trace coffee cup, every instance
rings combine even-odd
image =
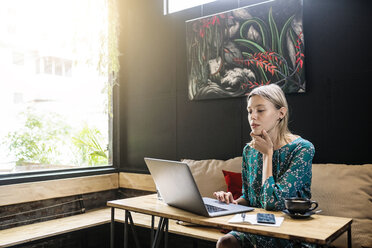
[[[295,197],[291,198],[286,198],[285,201],[285,206],[290,213],[295,214],[295,213],[304,214],[309,211],[315,210],[318,206],[318,203],[307,198],[302,198]]]

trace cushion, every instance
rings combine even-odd
[[[242,175],[243,174],[234,172],[222,170],[222,171],[224,175],[225,181],[227,185],[227,192],[231,192],[235,200],[239,198],[242,194]]]
[[[226,185],[222,171],[223,170],[234,172],[241,172],[242,161],[242,157],[238,157],[227,160],[217,160],[213,159],[205,160],[200,160],[182,159],[181,161],[188,164],[193,175],[200,192],[203,197],[210,197],[214,199],[213,192],[220,191],[227,191],[227,185]]]
[[[353,218],[352,229],[352,247],[372,247],[372,164],[360,165],[326,164],[313,164],[312,190],[312,199],[318,201],[319,205],[318,208],[324,211],[320,214]],[[345,232],[341,237],[335,240],[332,244],[337,247],[347,247],[347,235]]]

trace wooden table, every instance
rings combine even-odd
[[[151,240],[152,247],[157,247],[162,235],[165,235],[165,246],[167,246],[168,219],[178,220],[195,224],[231,230],[284,239],[301,241],[323,245],[328,245],[342,234],[347,231],[348,235],[348,247],[351,247],[351,227],[352,219],[339,217],[320,215],[315,214],[306,219],[293,219],[280,212],[276,212],[266,211],[257,207],[252,213],[272,213],[278,217],[282,215],[285,219],[280,227],[273,227],[256,225],[242,224],[232,224],[227,221],[232,218],[232,215],[211,218],[198,215],[176,208],[170,206],[158,200],[156,194],[150,195],[111,201],[106,204],[111,208],[111,247],[114,248],[114,218],[115,208],[124,209],[126,214],[125,218],[124,239],[124,247],[127,247],[128,238],[128,224],[132,225],[132,230],[134,235],[134,224],[130,214],[130,211],[151,215],[152,221],[151,237],[155,239]],[[154,237],[154,216],[160,217],[159,225],[156,233]],[[136,237],[134,242],[138,243]]]

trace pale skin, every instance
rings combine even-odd
[[[252,138],[250,145],[253,148],[262,153],[263,164],[262,177],[262,185],[272,174],[272,158],[274,150],[278,149],[281,147],[294,140],[299,137],[289,133],[287,141],[281,140],[283,141],[277,140],[278,134],[278,124],[282,118],[284,118],[287,113],[287,109],[284,107],[277,109],[272,102],[260,96],[256,95],[250,98],[247,105],[248,119],[252,131],[250,134]],[[214,196],[221,202],[245,205],[249,204],[244,198],[240,198],[234,201],[232,194],[229,192],[218,191],[220,192],[214,192]],[[233,248],[239,248],[240,246],[237,240],[231,234],[227,234],[220,239],[217,243],[217,248],[222,248],[226,247]]]

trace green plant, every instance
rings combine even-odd
[[[108,150],[106,145],[105,149],[102,143],[102,137],[101,133],[98,129],[94,128],[90,128],[86,125],[78,132],[76,136],[71,139],[73,143],[77,149],[80,155],[79,164],[98,165],[104,165],[108,163],[108,154],[107,156]]]
[[[34,112],[33,110],[29,109],[29,110],[20,114],[20,117],[24,119],[22,127],[15,131],[8,134],[3,143],[7,145],[11,154],[16,158],[16,164],[20,165],[27,162],[46,164],[57,164],[60,162],[59,157],[62,155],[60,147],[65,145],[65,136],[69,134],[70,127],[62,122],[62,118],[56,114],[50,113],[47,115],[41,115]]]
[[[16,164],[21,165],[29,163],[46,164],[55,164],[96,165],[107,165],[108,161],[108,153],[107,146],[102,145],[104,140],[100,131],[95,128],[90,128],[86,125],[76,132],[76,135],[71,138],[73,130],[70,126],[63,122],[63,118],[55,113],[49,113],[45,115],[38,114],[32,110],[29,110],[20,114],[24,121],[21,128],[8,134],[3,143],[8,147],[9,151],[16,159]]]

